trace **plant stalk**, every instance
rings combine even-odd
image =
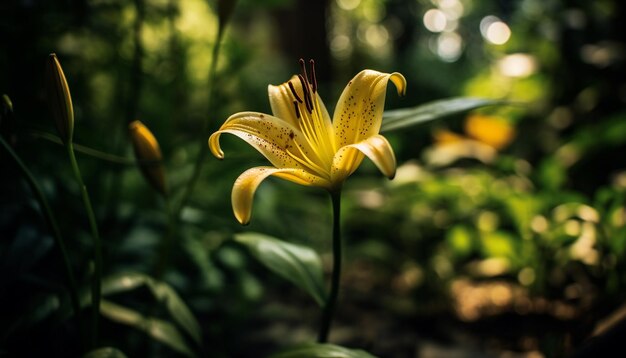
[[[163,277],[170,263],[171,252],[174,246],[174,234],[176,231],[176,220],[173,213],[171,206],[171,201],[169,195],[165,194],[164,197],[166,207],[166,211],[168,223],[168,228],[160,250],[155,273],[155,279],[160,281]]]
[[[79,313],[80,311],[80,304],[76,281],[71,266],[65,243],[61,234],[56,220],[41,187],[33,175],[7,142],[0,135],[0,142],[18,166],[24,176],[27,180],[39,203],[46,221],[48,225],[56,244],[60,251],[66,274],[72,307],[77,320],[80,334],[82,334],[81,322]]]
[[[201,133],[200,147],[193,170],[192,174],[186,186],[179,204],[174,214],[177,219],[186,205],[196,185],[201,173],[203,163],[208,153],[207,136],[210,129],[211,119],[213,108],[213,96],[215,85],[215,80],[217,68],[217,64],[222,41],[225,24],[219,26],[212,53],[211,65],[209,69],[208,80],[207,119],[204,123]]]
[[[331,288],[330,293],[323,311],[322,321],[318,337],[318,343],[326,343],[330,329],[331,323],[334,315],[336,303],[338,295],[341,274],[342,254],[342,246],[340,226],[341,188],[330,192],[332,205],[333,215],[333,264],[331,280]]]
[[[93,311],[92,316],[92,344],[93,348],[97,347],[98,343],[99,317],[100,313],[101,289],[102,265],[102,244],[99,235],[95,216],[87,190],[82,178],[81,172],[77,163],[72,142],[70,140],[66,146],[75,178],[80,188],[82,200],[87,214],[90,228],[94,243],[94,274],[92,282],[92,295],[91,293]]]

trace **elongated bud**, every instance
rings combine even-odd
[[[72,139],[74,123],[74,113],[70,91],[62,68],[56,54],[52,53],[48,57],[46,65],[46,76],[45,80],[46,84],[47,100],[51,111],[54,117],[57,129],[61,138],[65,144],[69,143]]]
[[[167,188],[164,169],[162,162],[162,154],[158,142],[150,130],[138,119],[129,124],[129,130],[136,158],[139,162],[140,168],[144,176],[155,189],[164,195],[167,195]]]

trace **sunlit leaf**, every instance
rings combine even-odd
[[[381,132],[396,130],[416,125],[425,122],[464,112],[486,106],[509,103],[501,100],[467,97],[458,97],[447,99],[434,101],[411,108],[407,108],[384,111],[383,123],[381,128]]]
[[[515,195],[507,198],[505,202],[508,212],[513,220],[516,227],[522,236],[528,238],[531,233],[530,226],[533,218],[539,211],[541,203],[538,199],[527,195]]]
[[[172,323],[153,317],[147,317],[136,311],[116,304],[107,300],[102,300],[100,310],[102,315],[113,321],[133,327],[144,332],[154,339],[166,345],[174,350],[187,356],[195,356],[176,327]]]
[[[497,257],[501,257],[510,259],[519,258],[519,251],[514,237],[508,233],[503,231],[495,231],[495,232],[482,233],[481,238],[482,250],[483,254],[486,258]]]
[[[466,227],[462,225],[456,225],[447,232],[446,236],[446,240],[448,244],[451,248],[455,254],[461,257],[466,257],[471,253],[473,244],[472,232]]]
[[[566,166],[562,162],[562,161],[554,157],[548,157],[541,161],[538,167],[536,176],[543,186],[552,190],[557,190],[563,187],[569,179]]]
[[[324,305],[326,294],[323,281],[323,275],[320,258],[315,251],[307,247],[297,245],[285,242],[275,238],[256,233],[243,233],[235,236],[235,240],[243,244],[250,249],[251,253],[264,265],[278,275],[290,281],[310,294],[320,306]]]
[[[82,357],[84,358],[125,358],[127,357],[124,353],[117,349],[112,347],[102,347],[104,348],[99,348],[91,351],[87,353]]]
[[[122,273],[102,279],[102,295],[108,295],[133,290],[144,285],[148,287],[157,300],[159,302],[165,305],[169,313],[177,324],[178,324],[193,338],[196,343],[201,344],[201,329],[198,323],[189,309],[173,288],[164,282],[158,281],[146,275],[139,273]]]
[[[310,358],[376,358],[376,357],[362,350],[354,350],[331,344],[307,344],[285,350],[270,356],[270,358],[301,358],[305,357]]]

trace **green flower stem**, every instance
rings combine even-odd
[[[99,234],[94,212],[91,204],[89,195],[83,181],[81,173],[75,157],[73,145],[70,140],[66,146],[74,175],[80,188],[82,200],[87,214],[90,228],[94,243],[94,259],[95,263],[94,272],[94,276],[92,282],[92,304],[93,308],[92,319],[92,348],[97,347],[98,341],[99,319],[100,312],[101,290],[102,264],[102,245]]]
[[[179,204],[175,212],[175,217],[178,217],[186,205],[199,179],[202,167],[208,153],[207,137],[210,129],[211,119],[210,119],[213,115],[213,96],[215,85],[215,80],[218,60],[224,31],[226,24],[220,24],[216,37],[212,53],[211,65],[209,69],[208,80],[208,99],[207,108],[208,114],[201,133],[200,147],[190,180],[187,184]]]
[[[331,282],[331,290],[325,306],[323,310],[322,322],[318,337],[318,343],[326,343],[334,313],[339,290],[341,272],[342,254],[342,246],[340,226],[341,188],[330,192],[333,211],[333,264]]]
[[[78,324],[79,330],[82,334],[81,324],[79,315],[80,307],[76,281],[72,271],[71,266],[64,241],[55,218],[44,194],[40,186],[34,176],[7,142],[0,135],[0,142],[18,166],[24,176],[27,180],[39,203],[43,212],[46,221],[51,231],[56,244],[60,250],[66,273],[69,289],[71,302]]]

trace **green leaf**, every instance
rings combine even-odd
[[[107,300],[102,300],[100,310],[102,315],[116,322],[131,326],[139,330],[144,332],[154,339],[164,344],[178,352],[188,356],[194,357],[195,355],[188,346],[183,337],[175,326],[171,323],[154,317],[146,317],[134,310],[116,304]]]
[[[104,348],[99,348],[91,351],[85,354],[82,358],[128,358],[124,353],[117,349],[112,347],[102,347]]]
[[[288,349],[270,356],[270,358],[300,358],[304,357],[309,358],[376,358],[376,357],[362,350],[354,350],[331,344],[308,344]]]
[[[102,282],[102,295],[109,295],[117,293],[130,291],[144,285],[148,287],[158,302],[165,305],[169,313],[176,323],[180,325],[194,340],[196,343],[201,344],[201,329],[198,323],[189,309],[173,288],[164,282],[156,280],[144,274],[138,273],[123,273],[104,278]]]
[[[456,225],[446,232],[446,240],[448,244],[451,248],[455,255],[459,257],[466,257],[471,254],[473,247],[473,234],[471,230],[465,226],[461,225]]]
[[[516,259],[520,259],[520,250],[514,237],[508,233],[503,231],[495,231],[493,232],[484,233],[480,236],[482,247],[482,252],[485,258],[501,257],[511,260]]]
[[[520,235],[525,238],[530,238],[532,234],[530,225],[533,218],[540,212],[541,206],[541,201],[536,197],[530,195],[516,194],[507,197],[504,203]]]
[[[392,131],[416,125],[425,122],[437,119],[478,108],[491,105],[506,104],[510,102],[500,100],[466,97],[457,97],[448,99],[433,101],[416,107],[384,111],[381,132]]]
[[[315,251],[310,248],[293,244],[268,236],[256,233],[243,233],[235,235],[235,240],[245,245],[260,262],[272,271],[282,277],[290,281],[311,295],[320,306],[323,306],[326,300],[326,292],[324,288],[323,276],[321,260]]]

